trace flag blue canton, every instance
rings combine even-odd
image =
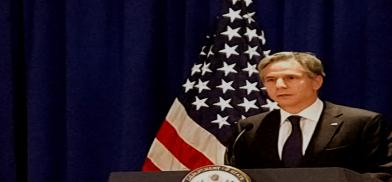
[[[252,0],[227,0],[224,6],[222,16],[219,16],[217,30],[213,35],[207,36],[206,44],[201,50],[198,62],[193,65],[190,75],[183,85],[183,94],[178,96],[179,100],[184,106],[188,114],[194,121],[214,135],[222,144],[227,146],[233,136],[232,129],[237,121],[252,115],[270,110],[274,108],[274,104],[269,101],[261,83],[260,83],[257,69],[257,65],[262,58],[268,55],[269,51],[266,47],[266,42],[263,31],[259,28],[255,21],[255,12],[252,5]]]

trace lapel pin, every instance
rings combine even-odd
[[[333,126],[337,126],[339,124],[336,122],[332,123],[329,125]]]

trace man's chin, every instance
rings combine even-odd
[[[285,108],[292,107],[294,104],[292,102],[281,100],[277,100],[279,101],[275,101],[277,102],[279,107],[283,109]]]
[[[288,105],[293,104],[293,100],[292,97],[285,96],[283,97],[278,97],[275,101],[280,105]]]

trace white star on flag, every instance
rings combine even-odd
[[[223,15],[223,17],[225,17],[230,18],[230,22],[234,22],[235,19],[242,19],[241,15],[240,14],[241,10],[234,11],[233,9],[229,8],[229,13]]]
[[[235,5],[238,1],[242,1],[240,0],[232,0],[232,5]]]
[[[228,58],[232,55],[239,55],[239,54],[238,51],[237,53],[235,49],[239,46],[237,45],[236,45],[232,47],[231,47],[227,44],[225,44],[225,48],[219,51],[220,53],[224,53],[226,56],[226,58]]]
[[[221,109],[222,112],[225,108],[233,108],[230,104],[231,99],[225,100],[221,97],[219,97],[219,102],[218,102],[212,105],[214,105],[219,106]]]
[[[191,70],[191,75],[194,75],[196,73],[201,72],[200,69],[200,67],[203,65],[201,64],[194,64],[194,65]]]
[[[248,73],[249,78],[252,74],[257,74],[259,73],[257,69],[256,70],[256,65],[253,65],[248,62],[247,65],[247,67],[241,70],[249,72]]]
[[[243,18],[245,18],[248,22],[249,24],[256,21],[253,19],[253,15],[255,15],[255,12],[251,12],[253,13],[248,13],[244,15],[243,14]]]
[[[213,71],[209,69],[210,63],[208,63],[204,62],[202,68],[201,67],[202,75],[204,75],[206,73],[211,72]]]
[[[248,112],[248,110],[252,108],[254,109],[258,109],[259,108],[255,105],[256,101],[257,100],[254,100],[248,101],[247,98],[244,97],[243,99],[243,103],[237,105],[243,107],[244,107],[246,112]]]
[[[204,82],[199,79],[198,82],[194,87],[198,88],[199,93],[200,93],[204,90],[212,90],[206,85],[210,82],[208,80]]]
[[[226,31],[221,33],[221,35],[223,35],[227,36],[229,41],[234,37],[241,37],[241,35],[237,32],[241,29],[239,28],[233,29],[229,26],[228,25]]]
[[[247,7],[254,1],[252,0],[244,0],[246,4]]]
[[[269,56],[269,55],[271,51],[272,50],[265,50],[267,51],[263,51],[264,56]]]
[[[200,53],[198,54],[203,56],[206,55],[205,51],[204,53],[206,46],[203,46]]]
[[[246,30],[246,32],[247,33],[243,34],[247,36],[249,41],[250,41],[254,38],[258,38],[258,36],[256,32],[256,29],[251,29],[247,27]]]
[[[202,107],[207,107],[209,106],[205,103],[207,100],[207,98],[201,99],[200,100],[197,96],[195,97],[196,99],[192,104],[196,106],[196,110],[198,110]]]
[[[225,94],[227,90],[235,90],[232,86],[233,81],[227,82],[226,81],[222,79],[221,81],[221,85],[217,86],[217,87],[222,89],[223,93]]]
[[[260,106],[263,108],[268,108],[269,111],[271,111],[275,109],[280,109],[278,105],[277,106],[277,102],[273,102],[269,99],[267,99],[267,104]]]
[[[237,73],[237,71],[233,68],[237,65],[234,63],[230,65],[229,66],[226,62],[222,63],[224,64],[224,66],[220,68],[219,68],[216,70],[223,71],[224,71],[226,77],[229,73]]]
[[[264,32],[262,31],[261,30],[261,35],[258,36],[258,37],[262,42],[263,46],[265,44],[266,40],[264,36]]]
[[[260,56],[260,55],[257,51],[258,46],[256,46],[252,47],[248,45],[248,50],[244,52],[244,53],[249,55],[249,59],[252,59],[254,55],[255,56]]]
[[[229,117],[230,116],[222,117],[221,115],[217,114],[217,119],[212,121],[211,122],[211,123],[215,123],[219,125],[219,129],[220,129],[225,125],[231,126],[229,125],[231,124],[227,122],[227,120]]]
[[[207,52],[207,57],[213,56],[214,54],[213,50],[212,52],[213,47],[212,45],[209,49],[208,54]]]
[[[192,89],[195,83],[194,81],[192,82],[188,79],[187,79],[185,84],[181,85],[185,88],[185,93],[189,91],[191,89]]]
[[[257,82],[251,83],[247,80],[246,81],[246,85],[239,88],[247,90],[247,94],[249,95],[252,91],[256,91],[256,92],[258,91],[257,86]]]

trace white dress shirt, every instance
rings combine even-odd
[[[319,99],[317,99],[314,103],[300,112],[295,114],[289,113],[285,111],[282,109],[280,109],[281,121],[279,132],[278,145],[278,149],[280,160],[282,157],[282,152],[285,142],[291,133],[292,128],[290,123],[287,118],[292,115],[297,115],[302,117],[300,121],[300,125],[302,133],[303,143],[302,150],[302,154],[304,155],[308,145],[314,132],[322,112],[324,103]]]

